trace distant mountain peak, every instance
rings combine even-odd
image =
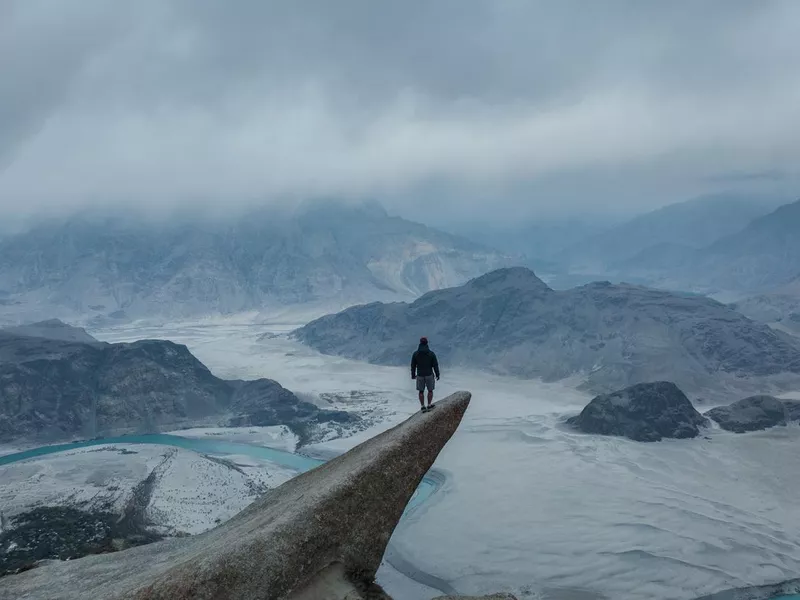
[[[61,316],[80,315],[98,323],[124,314],[128,318],[225,314],[296,304],[325,302],[338,306],[378,300],[410,300],[430,291],[461,284],[478,275],[512,263],[511,257],[424,225],[389,215],[378,203],[356,204],[325,201],[309,203],[295,212],[257,210],[239,218],[212,220],[164,220],[156,226],[119,219],[110,223],[93,221],[63,222],[0,240],[0,315],[13,322],[43,314]]]
[[[32,337],[74,342],[87,343],[95,343],[99,341],[89,334],[82,328],[72,326],[56,318],[52,318],[30,324],[10,327],[5,328],[0,331],[26,337]]]
[[[527,290],[536,291],[552,291],[532,270],[526,267],[517,266],[498,269],[480,276],[468,282],[465,286],[475,289],[501,289],[504,287],[513,287],[523,291]]]

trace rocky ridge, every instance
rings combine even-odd
[[[225,380],[216,377],[182,345],[162,340],[143,340],[132,343],[113,344],[52,339],[18,334],[0,330],[0,442],[51,441],[135,433],[148,433],[193,426],[288,425],[305,443],[317,423],[328,422],[353,424],[359,419],[347,412],[322,410],[310,403],[302,401],[275,381],[267,379],[253,381]]]
[[[751,387],[761,390],[782,379],[800,380],[800,340],[751,320],[724,305],[708,298],[623,284],[595,283],[564,291],[554,291],[525,267],[496,270],[455,288],[429,292],[413,303],[375,303],[353,307],[337,314],[322,317],[293,332],[294,337],[322,352],[380,364],[405,365],[420,335],[426,335],[443,365],[470,367],[524,377],[537,377],[550,381],[576,376],[584,380],[588,390],[606,392],[640,382],[670,380],[687,391],[712,393],[725,387],[748,393]]]

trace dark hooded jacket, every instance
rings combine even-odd
[[[438,360],[435,353],[429,349],[428,344],[420,344],[417,351],[413,353],[411,363],[411,371],[412,377],[426,377],[435,374],[438,379],[440,375]]]

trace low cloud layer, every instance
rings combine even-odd
[[[792,1],[632,2],[439,1],[379,2],[360,0],[291,2],[195,0],[141,0],[136,2],[13,0],[0,6],[0,217],[69,213],[87,207],[231,207],[268,203],[289,203],[311,197],[376,198],[408,217],[424,209],[439,219],[455,213],[502,218],[518,211],[641,210],[697,193],[749,185],[794,185],[800,159],[800,3]]]

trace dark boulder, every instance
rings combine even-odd
[[[578,416],[570,418],[567,422],[581,431],[594,434],[624,436],[636,441],[652,442],[667,438],[693,438],[700,434],[700,427],[706,426],[708,422],[694,407],[689,399],[673,382],[655,382],[637,384],[616,392],[598,396],[591,401]]]
[[[768,429],[780,425],[787,425],[787,405],[782,401],[774,397],[765,395],[759,395],[746,398],[729,405],[715,408],[704,414],[719,424],[723,429],[739,433]],[[800,408],[792,402],[791,413],[800,418]]]

